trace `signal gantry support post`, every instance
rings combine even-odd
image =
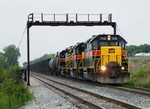
[[[30,27],[28,23],[27,24],[27,70],[28,74],[27,85],[30,85],[30,44],[29,35],[29,31]]]
[[[31,13],[30,15],[29,13],[27,24],[27,60],[28,66],[27,64],[28,78],[27,85],[30,85],[30,48],[29,31],[30,27],[35,26],[111,26],[114,30],[114,35],[116,35],[116,22],[112,22],[112,14],[45,14],[41,13],[39,14],[35,14]]]

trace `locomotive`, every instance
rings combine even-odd
[[[93,35],[91,38],[84,42],[78,43],[74,46],[71,46],[63,50],[59,53],[53,58],[34,64],[30,66],[31,71],[37,71],[46,72],[49,74],[61,75],[64,76],[71,77],[79,79],[95,81],[102,83],[109,84],[120,84],[124,83],[128,81],[130,77],[129,67],[127,54],[125,48],[127,43],[125,39],[119,35],[104,34],[101,34],[97,35]]]

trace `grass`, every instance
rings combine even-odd
[[[150,70],[142,69],[141,69],[136,73],[131,73],[131,77],[128,83],[128,84],[132,86],[136,86],[141,87],[150,88]]]
[[[150,57],[131,57],[129,60],[129,62],[131,66],[131,77],[128,83],[129,85],[134,86],[142,87],[146,88],[150,88]]]
[[[9,70],[5,70],[3,69],[0,70],[0,109],[17,109],[17,108],[22,106],[26,104],[27,102],[32,100],[33,98],[33,94],[29,92],[29,91],[24,85],[22,82],[21,77],[20,69],[18,67],[14,67]]]

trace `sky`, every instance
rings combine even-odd
[[[26,30],[24,35],[23,35],[26,25],[27,20],[27,16],[31,13],[37,13],[54,14],[52,13],[61,14],[72,13],[85,14],[89,14],[112,13],[113,21],[117,23],[118,33],[124,38],[125,38],[129,45],[133,45],[150,44],[150,37],[149,33],[150,29],[149,27],[150,23],[150,0],[1,0],[0,3],[0,52],[3,52],[3,48],[11,44],[13,44],[20,49],[21,56],[19,59],[19,64],[22,65],[22,63],[27,61],[27,37]],[[83,42],[90,38],[93,35],[101,34],[106,33],[112,34],[113,32],[112,27],[54,27],[43,26],[39,27],[30,27],[30,59],[32,60],[46,54],[59,52],[64,49],[68,47],[76,44],[79,42]],[[22,35],[23,38],[21,42]],[[19,45],[20,40],[21,44]]]

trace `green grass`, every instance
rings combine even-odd
[[[142,69],[139,70],[139,71],[135,73],[131,73],[131,77],[128,83],[128,84],[132,86],[136,86],[141,87],[150,88],[150,70]]]
[[[140,58],[138,57],[132,57],[131,59],[130,57],[130,62],[134,62],[132,63],[137,64],[139,62]]]
[[[1,91],[0,96],[0,109],[17,109],[17,108],[22,106],[26,104],[28,101],[32,100],[33,96],[33,94],[32,94],[25,88],[23,87],[25,86],[22,86],[18,85],[14,87],[9,91]]]
[[[33,94],[29,92],[29,91],[22,82],[21,78],[21,74],[19,69],[18,67],[14,67],[9,70],[0,70],[0,109],[17,109],[17,108],[22,106],[26,104],[27,102],[32,100],[33,98]]]
[[[128,83],[129,85],[134,86],[149,88],[150,88],[150,57],[130,57],[129,60],[131,71],[130,70],[131,74],[131,77]]]

